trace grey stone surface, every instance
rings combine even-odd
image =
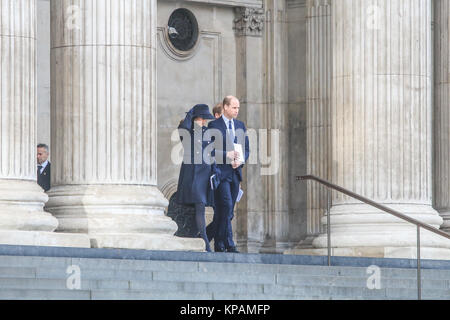
[[[137,291],[116,290],[112,291],[98,290],[94,290],[91,292],[92,300],[154,300],[208,300],[212,298],[212,293],[196,293],[198,294],[179,292],[159,292]]]
[[[87,300],[91,299],[91,291],[67,290],[41,290],[19,289],[11,289],[9,290],[0,290],[0,299],[15,300]]]
[[[83,258],[106,259],[140,261],[183,261],[206,262],[233,263],[264,264],[273,264],[286,265],[282,268],[295,268],[295,265],[327,266],[327,257],[323,256],[293,255],[271,254],[248,254],[185,252],[119,249],[77,248],[34,246],[0,245],[0,257],[7,256],[48,257]],[[331,257],[331,262],[333,266],[342,266],[365,267],[375,265],[381,268],[392,268],[415,269],[417,264],[417,259],[383,258],[347,257],[336,257]],[[450,261],[446,260],[433,260],[421,259],[421,267],[424,269],[431,269],[450,270]]]
[[[207,299],[234,300],[244,300],[349,299],[353,300],[386,299],[417,299],[417,271],[410,268],[380,268],[380,289],[369,289],[367,283],[370,274],[365,266],[358,266],[357,258],[352,259],[354,266],[281,265],[249,262],[231,263],[187,261],[141,260],[117,259],[22,256],[0,256],[0,299],[97,299],[134,300],[146,299],[169,300],[176,299],[199,300]],[[425,269],[422,273],[422,298],[427,299],[450,299],[450,270],[440,269]],[[69,290],[67,267],[75,265],[80,266],[80,289],[76,290]]]
[[[221,293],[213,293],[213,299],[216,300],[291,300],[300,299],[303,297],[298,297],[287,295],[271,296],[270,298],[265,294],[241,294]]]
[[[239,273],[241,274],[231,273],[185,273],[179,272],[175,273],[171,273],[163,271],[158,272],[153,272],[153,280],[173,281],[202,282],[225,283],[239,283],[258,284],[275,283],[275,274],[247,274]]]
[[[21,268],[13,267],[0,267],[0,274],[2,278],[26,278],[33,277],[33,279],[36,275],[36,271],[35,268],[29,268],[25,267]]]

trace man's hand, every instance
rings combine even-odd
[[[233,160],[231,164],[233,169],[235,169],[239,167],[239,165],[240,167],[242,163],[236,160]]]
[[[231,159],[233,161],[238,158],[239,155],[238,152],[234,151],[230,151],[228,152],[227,153],[227,158]]]

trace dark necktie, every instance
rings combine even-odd
[[[229,125],[228,125],[230,140],[231,138],[232,143],[235,143],[235,136],[233,132],[233,129],[231,120],[229,120]]]
[[[42,166],[40,165],[38,165],[37,174],[39,176],[41,172]]]

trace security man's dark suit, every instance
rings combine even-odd
[[[48,191],[51,187],[51,179],[50,181],[51,173],[51,165],[49,161],[41,174],[39,168],[37,170],[37,183],[45,190],[43,191]]]

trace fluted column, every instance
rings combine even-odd
[[[307,61],[306,66],[307,72],[306,109],[306,129],[307,173],[320,177],[331,182],[331,86],[332,67],[331,0],[308,0],[307,5],[307,13],[306,17],[307,27]],[[309,248],[311,248],[313,240],[325,230],[321,220],[327,209],[327,189],[314,182],[306,181],[307,187],[306,238],[300,241],[296,247],[285,251],[286,254],[310,254]]]
[[[77,235],[62,235],[52,232],[58,227],[58,221],[51,215],[43,211],[44,204],[49,198],[36,183],[36,70],[35,60],[36,50],[35,20],[36,14],[36,4],[34,0],[2,0],[0,4],[0,143],[0,243],[5,244],[58,246],[78,246],[85,247],[89,245],[87,238]]]
[[[330,0],[310,0],[307,19],[308,23],[308,65],[307,100],[307,173],[331,181],[331,89],[332,61],[331,38],[331,5]],[[321,220],[327,207],[327,196],[326,189],[313,182],[307,181],[307,236],[312,237],[317,236],[322,230]]]
[[[52,28],[52,150],[54,168],[52,167],[52,191],[46,208],[56,216],[60,223],[59,231],[88,233],[93,247],[106,247],[181,250],[204,250],[202,239],[181,239],[173,236],[177,228],[176,223],[163,214],[168,202],[157,188],[156,131],[156,0],[95,0],[68,1],[54,0],[51,4]]]
[[[335,183],[413,217],[437,228],[442,224],[442,219],[431,205],[432,102],[431,15],[431,0],[416,1],[390,0],[341,0],[332,2],[333,39],[332,166],[332,178]],[[416,253],[416,227],[338,193],[333,193],[331,216],[332,245],[336,254],[391,257],[414,257]],[[422,235],[422,258],[449,257],[450,242],[423,230]],[[326,236],[321,236],[312,243],[315,247],[326,248]]]
[[[261,107],[264,103],[263,93],[264,71],[264,64],[263,55],[264,45],[263,36],[265,28],[265,12],[263,8],[235,8],[235,14],[234,27],[236,39],[237,75],[236,96],[239,97],[241,109],[238,117],[246,124],[249,137],[250,149],[250,157],[243,173],[244,177],[241,186],[245,193],[242,199],[236,206],[235,214],[236,226],[235,232],[239,251],[251,253],[259,252],[264,240],[264,216],[267,209],[265,202],[260,197],[265,191],[265,177],[261,175],[261,166],[252,160],[258,158],[258,144],[257,131],[266,127],[262,120]]]
[[[288,72],[287,45],[287,23],[286,2],[277,0],[264,0],[264,6],[266,13],[266,22],[264,36],[264,84],[263,89],[266,106],[262,112],[263,122],[267,129],[267,139],[260,137],[259,146],[267,150],[271,158],[270,169],[261,174],[266,194],[266,210],[264,218],[264,243],[259,251],[265,253],[281,253],[289,247],[289,226],[290,222],[289,209],[289,195],[286,191],[288,178],[288,170],[289,156],[288,141],[289,137],[287,121],[288,99],[287,70]]]
[[[441,228],[450,233],[450,18],[450,2],[447,0],[436,0],[434,3],[434,28],[435,40],[434,44],[435,70],[435,85],[434,90],[435,94],[434,105],[435,103],[434,116],[434,190],[434,206],[443,218],[444,222]]]

